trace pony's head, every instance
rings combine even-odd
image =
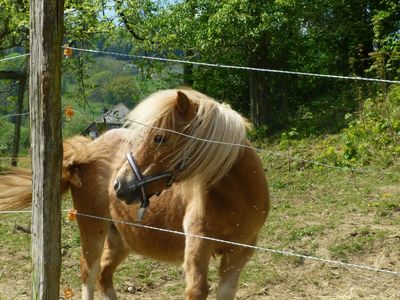
[[[180,182],[188,180],[195,180],[196,184],[205,187],[212,185],[228,172],[237,158],[242,148],[239,146],[246,142],[246,131],[250,124],[227,104],[221,104],[201,93],[193,90],[176,90],[159,91],[141,102],[127,117],[126,127],[131,128],[131,139],[134,145],[125,162],[116,174],[114,185],[117,197],[129,203],[136,201],[142,201],[142,207],[147,205],[143,199],[160,192],[174,182]]]

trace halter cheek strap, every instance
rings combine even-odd
[[[149,199],[148,195],[146,191],[146,185],[153,182],[166,179],[168,180],[166,186],[168,187],[173,183],[174,179],[173,174],[168,172],[156,175],[147,176],[143,176],[138,166],[131,153],[127,153],[127,158],[130,165],[135,175],[137,180],[133,184],[128,187],[134,190],[140,189],[140,197],[141,205],[137,214],[137,220],[142,221],[145,211],[149,204]]]

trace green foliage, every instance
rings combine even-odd
[[[103,87],[105,100],[107,104],[116,104],[122,102],[130,106],[139,100],[139,92],[134,79],[132,76],[119,76],[110,79]]]
[[[10,122],[5,119],[0,119],[0,155],[7,155],[11,152],[14,136],[15,125],[11,122]],[[27,127],[26,121],[21,128],[21,132],[20,141],[21,152],[27,152],[26,149],[29,148],[30,142],[28,125]]]
[[[370,56],[374,51],[387,57],[383,69],[395,75],[398,43],[398,5],[393,1],[359,1],[349,3],[341,1],[322,2],[318,1],[229,1],[191,0],[160,4],[153,1],[141,1],[128,0],[118,7],[119,13],[125,16],[124,21],[138,30],[146,39],[135,47],[137,51],[145,50],[154,53],[216,63],[291,70],[329,74],[357,75],[364,76],[367,69],[374,70],[377,60]],[[223,69],[185,66],[185,77],[187,83],[204,92],[232,104],[234,108],[249,116],[256,126],[265,125],[269,128],[268,134],[295,126],[301,134],[320,134],[324,132],[339,132],[347,123],[344,118],[345,113],[351,113],[357,108],[358,100],[375,94],[373,89],[366,89],[368,95],[358,96],[359,85],[341,81],[310,78],[297,78],[287,75],[233,71]]]
[[[228,0],[224,1],[194,0],[177,1],[123,0],[112,2],[67,0],[65,4],[65,42],[73,46],[104,49],[117,52],[166,56],[216,63],[320,73],[365,75],[396,79],[399,73],[399,4],[393,0],[358,1],[354,2],[311,0],[250,1]],[[192,66],[184,64],[183,71],[171,72],[177,66],[143,60],[113,59],[75,51],[72,57],[64,60],[63,102],[98,115],[103,109],[120,102],[132,108],[138,100],[158,89],[174,87],[184,83],[231,104],[234,108],[249,117],[258,127],[249,134],[252,139],[260,141],[274,133],[281,139],[280,147],[285,149],[304,142],[307,138],[328,133],[339,133],[344,129],[342,139],[344,146],[327,143],[317,156],[321,162],[342,166],[366,165],[376,161],[390,163],[398,158],[398,110],[393,91],[388,97],[376,96],[376,91],[384,91],[383,87],[326,79]],[[28,39],[28,1],[14,1],[0,0],[0,31],[0,49],[17,46],[26,47]],[[16,93],[15,88],[0,100],[2,114],[13,112]],[[69,134],[78,133],[86,125],[83,119],[75,118],[77,124],[67,123],[64,129]],[[23,69],[24,62],[15,61],[2,65],[3,70]],[[1,81],[0,90],[10,85],[11,81]],[[117,15],[104,13],[113,6]],[[0,53],[4,55],[12,51],[22,52],[20,48]],[[116,26],[116,21],[124,23],[125,27]],[[356,113],[362,105],[362,113]]]
[[[374,37],[375,51],[370,53],[373,63],[368,70],[370,74],[379,76],[380,78],[399,79],[400,69],[400,34],[399,30],[400,26],[400,5],[398,1],[390,0],[386,0],[380,2],[376,9],[372,19]]]
[[[263,125],[257,128],[253,128],[248,134],[250,139],[255,142],[264,142],[267,136],[267,132],[268,130],[267,126]]]
[[[94,62],[91,69],[88,72],[91,85],[88,91],[88,99],[90,103],[101,103],[105,109],[122,102],[129,107],[133,107],[136,102],[140,99],[140,90],[135,76],[138,72],[136,66],[126,61],[120,61],[112,58],[104,57],[97,57]]]
[[[392,86],[387,95],[381,94],[373,98],[369,98],[363,102],[359,112],[346,114],[343,121],[349,124],[337,135],[321,136],[309,131],[311,127],[294,127],[281,133],[277,140],[278,145],[283,150],[290,151],[290,156],[303,158],[334,166],[345,167],[359,167],[373,165],[380,168],[384,168],[398,165],[400,158],[400,86]],[[313,154],[306,157],[303,152],[295,150],[296,149],[309,147],[312,142]],[[296,162],[293,164],[300,168],[305,168],[307,164]],[[315,137],[320,136],[318,143]]]
[[[318,156],[318,161],[322,163],[331,165],[336,166],[342,166],[342,160],[340,154],[337,149],[333,146],[327,146]]]
[[[0,134],[0,154],[3,154],[10,150],[12,144],[13,136],[13,131],[14,127],[12,123],[8,122],[3,119],[0,119],[0,129],[1,127]]]
[[[28,48],[29,42],[28,38],[29,34],[29,0],[16,1],[4,0],[0,0],[0,12],[1,10],[0,19],[0,50],[8,49],[18,47]]]
[[[352,164],[368,165],[372,162],[379,162],[384,165],[391,164],[398,160],[400,154],[400,87],[394,85],[390,92],[386,95],[379,95],[379,97],[367,99],[363,104],[362,112],[350,122],[349,127],[343,131],[344,146],[343,153],[343,159]]]
[[[280,137],[279,144],[282,148],[286,148],[290,146],[293,142],[298,140],[299,136],[299,134],[297,130],[298,129],[294,127],[289,130],[282,133]]]

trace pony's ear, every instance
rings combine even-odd
[[[176,111],[185,119],[189,119],[194,117],[195,112],[195,108],[193,103],[183,91],[178,90],[177,93]]]

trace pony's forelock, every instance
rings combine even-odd
[[[124,127],[129,128],[131,133],[129,137],[126,139],[126,143],[129,143],[134,149],[140,146],[151,130],[157,128],[175,128],[174,117],[173,119],[176,102],[176,91],[172,90],[166,90],[155,93],[138,104],[125,118],[125,122]]]
[[[242,149],[241,145],[246,144],[246,132],[251,124],[227,104],[221,104],[201,93],[193,90],[182,90],[194,104],[197,108],[197,112],[190,124],[189,134],[192,138],[181,136],[183,147],[175,149],[170,166],[170,171],[182,167],[179,177],[183,180],[187,178],[193,180],[196,176],[196,182],[202,182],[208,186],[215,183],[228,173]],[[141,146],[140,145],[152,129],[159,128],[176,130],[174,120],[177,94],[178,89],[157,92],[141,102],[127,117],[127,122],[125,126],[131,129],[131,140],[135,141],[134,149]]]

